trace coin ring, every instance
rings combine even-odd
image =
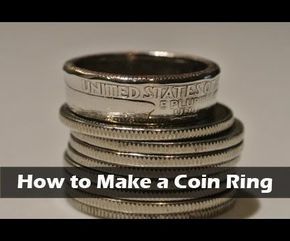
[[[162,51],[152,51],[148,52],[131,52],[100,54],[80,57],[69,60],[64,65],[66,89],[66,100],[71,109],[76,113],[81,115],[115,123],[157,123],[167,120],[178,123],[194,116],[200,111],[208,108],[212,106],[216,103],[216,95],[218,88],[220,69],[218,65],[212,61],[200,57],[180,55]]]

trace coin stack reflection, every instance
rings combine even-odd
[[[60,120],[71,129],[71,133],[65,157],[68,164],[79,167],[85,167],[92,173],[99,167],[112,167],[118,173],[118,168],[131,170],[156,169],[156,173],[162,173],[163,169],[170,168],[196,169],[209,167],[230,166],[236,163],[240,156],[243,144],[243,124],[236,118],[228,107],[215,101],[219,71],[218,67],[210,62],[202,59],[180,57],[164,52],[160,58],[160,51],[146,54],[128,53],[89,56],[71,60],[65,64],[67,102],[60,109]],[[107,218],[198,218],[214,216],[225,211],[233,205],[234,199],[229,194],[220,193],[210,194],[206,193],[197,198],[162,199],[145,197],[140,199],[127,196],[113,197],[109,196],[95,197],[93,193],[89,198],[75,197],[71,199],[71,203],[80,210],[91,215]],[[173,72],[166,75],[147,75],[148,69],[161,68],[164,72],[170,62],[171,71],[187,68],[194,68],[185,61],[206,64],[211,67],[205,70],[207,77],[201,75],[199,79],[193,79],[201,70],[197,69],[193,75],[185,78],[183,82],[173,84],[160,81],[162,77],[166,80],[183,77]],[[194,96],[190,110],[184,111],[174,98],[182,98],[182,91],[188,95],[192,93],[188,89],[193,87],[197,90],[203,88],[207,90]],[[147,101],[154,97],[152,93],[154,88],[161,93],[158,100],[154,99],[150,103],[160,108],[152,111],[147,109],[142,112]],[[135,81],[124,82],[120,81],[119,77],[127,74],[129,79],[135,76],[127,73],[131,71],[139,74],[134,78],[139,79],[145,78],[145,82],[138,85]],[[91,68],[94,63],[96,69],[101,68],[100,72],[85,73],[86,65]],[[137,100],[137,93],[143,93],[147,99]],[[146,82],[148,76],[153,80],[157,76],[158,83]],[[116,67],[103,67],[121,64],[120,70]],[[101,88],[106,89],[106,93],[100,92]],[[173,111],[174,107],[179,108],[179,112]],[[181,58],[183,67],[178,66]]]

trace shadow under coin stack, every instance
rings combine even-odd
[[[202,58],[189,56],[180,56],[166,52],[155,51],[146,53],[122,53],[93,55],[72,59],[64,64],[67,103],[60,108],[60,117],[62,122],[71,129],[71,135],[64,159],[71,165],[85,167],[93,171],[95,167],[124,167],[136,169],[148,168],[162,170],[170,167],[192,169],[233,165],[239,158],[243,142],[243,125],[239,120],[235,119],[231,110],[226,106],[216,102],[220,69],[214,62]],[[125,198],[100,197],[96,198],[73,198],[72,203],[79,209],[92,215],[108,218],[192,218],[209,217],[220,213],[228,209],[234,203],[234,198],[222,193],[217,195],[207,196],[196,199],[172,200],[140,200]]]

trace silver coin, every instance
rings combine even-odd
[[[190,139],[174,141],[140,141],[118,140],[111,139],[92,136],[76,132],[72,132],[73,137],[89,144],[103,148],[125,152],[151,153],[158,154],[175,154],[196,153],[212,151],[223,149],[236,145],[243,140],[243,125],[240,121],[236,119],[232,127],[225,131],[221,133],[201,138]]]
[[[190,121],[185,124],[179,125],[172,125],[168,122],[158,126],[136,126],[120,125],[103,122],[80,116],[71,111],[68,105],[64,104],[60,109],[60,118],[63,123],[74,131],[90,135],[106,138],[114,139],[137,140],[172,140],[193,138],[215,134],[223,131],[231,127],[234,122],[233,114],[231,110],[222,104],[217,104],[213,107],[211,109],[206,119],[194,119],[194,121]]]
[[[90,195],[106,196],[132,200],[135,201],[156,201],[160,202],[167,201],[182,201],[189,198],[191,200],[214,195],[224,192],[225,188],[209,189],[198,188],[196,189],[178,189],[174,186],[170,186],[165,190],[161,190],[156,187],[157,181],[161,176],[173,180],[177,175],[187,173],[191,175],[198,177],[199,174],[193,170],[189,171],[188,168],[180,170],[176,169],[175,170],[171,169],[167,170],[162,169],[146,168],[146,172],[143,168],[128,168],[124,167],[110,168],[98,167],[100,168],[87,168],[72,160],[68,155],[64,155],[65,166],[69,165],[69,167],[65,169],[69,176],[75,175],[79,178],[89,178],[93,182],[92,186],[84,191],[80,190],[72,189],[68,186],[68,192],[71,197],[87,197]],[[146,190],[142,189],[95,189],[94,187],[97,183],[98,175],[105,175],[112,174],[116,177],[128,178],[128,172],[135,177],[141,177],[151,178],[152,182],[151,188]],[[208,169],[204,168],[203,174],[206,174],[212,178],[217,178],[223,182],[225,181],[225,171],[231,169],[227,167],[228,168],[216,168]]]
[[[196,112],[208,108],[216,103],[216,93],[218,88],[219,68],[214,62],[199,57],[189,56],[182,56],[166,52],[154,51],[145,53],[119,53],[103,54],[80,57],[68,61],[64,64],[66,88],[66,100],[71,109],[77,113],[85,116],[99,119],[104,121],[128,123],[141,123],[160,122],[160,119],[178,121],[195,115]]]
[[[104,161],[94,158],[90,157],[79,152],[72,148],[73,147],[68,146],[64,155],[65,160],[69,162],[69,163],[73,163],[76,166],[80,165],[81,166],[90,168],[107,167],[120,167],[128,169],[130,171],[135,172],[139,170],[143,166],[135,166],[121,165],[108,161]],[[210,165],[193,167],[175,167],[175,170],[180,168],[180,170],[191,168],[202,170],[206,170],[207,168],[218,167],[230,167],[228,168],[235,166],[240,159],[240,156],[235,157],[235,158],[228,161]],[[166,176],[170,176],[171,168],[167,169],[167,167],[163,168],[145,167],[148,169],[153,171],[157,173],[162,173],[168,175]],[[172,171],[173,175],[175,175],[175,172],[173,172]]]
[[[220,205],[213,207],[197,211],[178,213],[154,214],[146,214],[122,212],[118,211],[114,211],[103,209],[98,208],[90,205],[85,204],[73,199],[69,199],[69,201],[72,205],[72,206],[81,211],[89,215],[102,218],[119,219],[178,219],[201,218],[208,218],[212,217],[217,216],[231,208],[235,204],[235,199],[232,199]]]
[[[180,213],[198,211],[218,206],[223,204],[227,202],[233,198],[234,192],[231,190],[223,193],[212,196],[205,198],[189,200],[188,199],[181,201],[169,201],[165,202],[155,201],[139,201],[120,199],[111,198],[103,197],[94,197],[92,194],[92,197],[80,198],[75,197],[74,199],[84,204],[92,206],[99,208],[113,211],[130,213],[151,214],[161,214]]]
[[[137,166],[146,167],[180,167],[184,166],[188,167],[205,166],[222,163],[229,161],[239,156],[241,152],[243,146],[242,142],[237,145],[221,150],[209,152],[201,153],[173,154],[169,155],[159,154],[148,154],[128,152],[121,152],[102,148],[90,145],[75,138],[71,136],[69,142],[69,146],[79,152],[90,157],[119,165]]]

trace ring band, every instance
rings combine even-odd
[[[216,96],[220,70],[217,64],[209,60],[197,57],[180,56],[166,52],[155,51],[144,53],[123,53],[94,55],[77,58],[67,61],[64,66],[66,89],[66,100],[68,105],[75,113],[105,121],[117,123],[154,123],[162,122],[164,119],[177,122],[196,116],[198,111],[209,108],[216,103]]]

